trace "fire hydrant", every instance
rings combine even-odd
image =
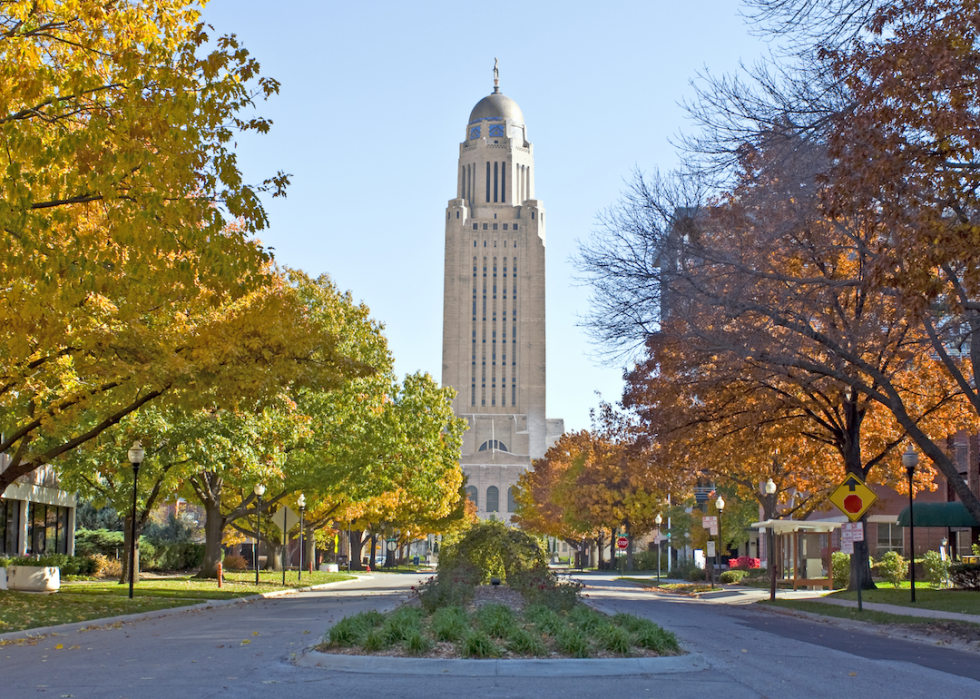
[[[217,580],[218,586],[220,589],[223,585],[223,568],[222,563],[219,562],[217,565]]]

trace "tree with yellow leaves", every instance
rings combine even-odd
[[[130,0],[125,2],[11,0],[0,5],[0,284],[0,407],[3,417],[1,447],[13,460],[0,477],[0,493],[14,480],[86,442],[142,406],[168,395],[176,401],[256,399],[282,380],[283,359],[301,357],[319,340],[304,327],[302,307],[283,279],[269,268],[270,255],[249,236],[266,225],[257,190],[283,191],[287,179],[279,174],[256,188],[243,182],[230,147],[237,130],[267,131],[267,120],[240,118],[241,110],[278,90],[275,81],[259,76],[259,66],[233,37],[218,37],[212,47],[194,5],[184,0]],[[269,318],[296,318],[296,328],[268,323]]]

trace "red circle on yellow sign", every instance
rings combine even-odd
[[[843,503],[845,511],[853,513],[860,512],[863,506],[863,499],[857,495],[853,494],[844,498]]]

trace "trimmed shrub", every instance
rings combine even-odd
[[[832,554],[832,561],[831,565],[832,571],[832,584],[835,589],[841,589],[845,588],[849,585],[850,577],[850,555],[841,551],[834,551]]]
[[[705,569],[695,567],[687,571],[685,578],[688,582],[702,582],[707,580],[707,574]]]
[[[98,577],[105,578],[119,578],[122,574],[122,561],[113,557],[109,557],[102,554],[94,554],[91,557],[95,563],[95,570],[93,574]]]
[[[737,570],[730,570],[724,571],[720,574],[719,579],[722,584],[739,584],[746,575],[746,570]]]
[[[60,569],[61,576],[92,576],[96,574],[98,563],[92,556],[69,556],[65,554],[49,554],[36,557],[14,557],[6,559],[2,567],[13,566],[35,566],[56,567]]]
[[[438,571],[440,576],[446,575],[455,576],[457,570],[477,570],[479,577],[476,582],[489,583],[494,576],[510,584],[510,576],[533,570],[547,570],[545,551],[537,540],[517,529],[509,528],[501,521],[489,520],[473,525],[461,540],[451,545],[445,545],[441,548]]]
[[[957,563],[949,565],[949,578],[954,587],[962,589],[976,590],[980,590],[980,564],[974,563]]]
[[[634,570],[649,570],[653,571],[657,570],[657,565],[658,555],[655,547],[653,550],[641,551],[634,554]],[[666,570],[667,564],[666,551],[661,551],[661,570]]]
[[[930,550],[923,555],[922,566],[927,579],[933,586],[941,586],[949,577],[949,570],[950,564],[949,560],[943,560],[938,552]]]
[[[222,562],[224,570],[231,571],[243,571],[248,569],[248,561],[243,556],[237,555],[227,555]]]
[[[878,565],[879,575],[893,584],[897,588],[906,578],[908,566],[904,558],[895,551],[888,551],[884,555]]]
[[[456,568],[452,573],[442,572],[437,576],[433,576],[419,585],[416,591],[423,608],[431,614],[442,607],[463,606],[473,598],[478,573],[474,569]]]

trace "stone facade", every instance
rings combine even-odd
[[[456,388],[455,413],[470,423],[463,440],[461,463],[481,518],[493,517],[509,522],[512,510],[512,488],[533,459],[539,459],[564,430],[562,420],[546,420],[545,297],[545,209],[534,196],[534,158],[520,107],[496,89],[476,105],[470,115],[460,147],[457,192],[446,208],[443,364],[443,385]]]

